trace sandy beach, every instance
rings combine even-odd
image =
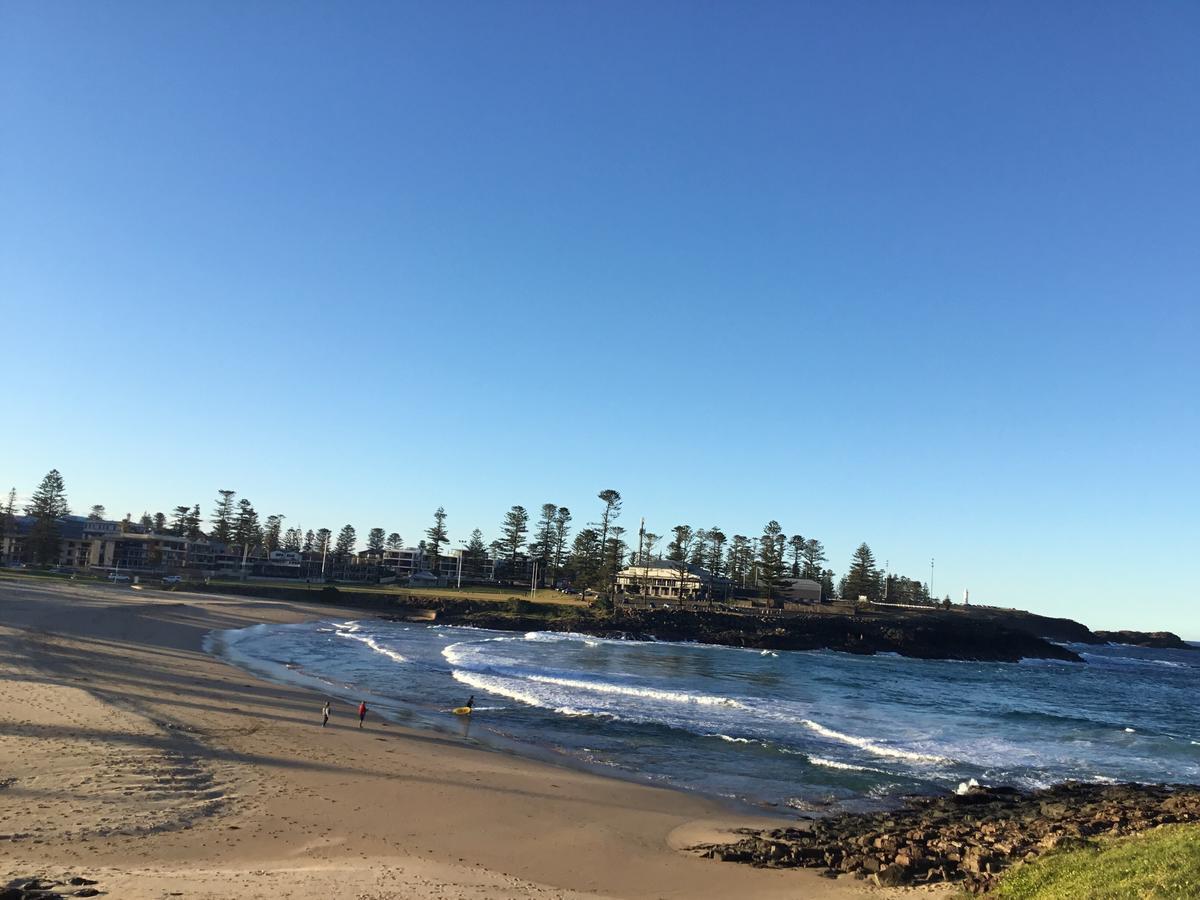
[[[744,819],[705,797],[623,781],[479,747],[449,735],[401,728],[372,716],[360,731],[351,706],[335,706],[329,728],[320,726],[321,697],[309,690],[261,681],[203,652],[204,636],[214,630],[331,616],[325,607],[3,576],[0,586],[0,886],[38,876],[65,882],[73,876],[96,880],[94,888],[120,898],[338,897],[375,898],[781,897],[829,898],[862,895],[862,882],[825,879],[810,871],[758,869],[697,858],[680,849],[730,827],[771,824],[772,819]]]

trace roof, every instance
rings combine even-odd
[[[627,574],[631,577],[636,577],[642,575],[647,571],[666,570],[677,576],[680,569],[680,563],[659,557],[651,559],[647,559],[634,565],[627,566],[621,570],[621,574]],[[690,563],[685,563],[684,566],[688,574],[702,580],[712,580],[712,573],[704,567]]]

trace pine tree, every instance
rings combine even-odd
[[[727,556],[727,568],[728,576],[744,588],[750,570],[751,556],[750,541],[748,537],[741,535],[734,535],[731,540]]]
[[[821,580],[824,573],[821,565],[827,560],[822,542],[815,539],[807,539],[804,545],[804,562],[802,571],[803,577],[815,580]]]
[[[238,502],[238,512],[233,528],[233,541],[235,545],[251,548],[257,547],[263,542],[257,513],[249,500],[244,498]]]
[[[771,520],[764,528],[759,544],[759,585],[768,601],[772,598],[784,570],[785,563],[783,554],[786,543],[786,537],[777,521]]]
[[[282,522],[285,516],[281,515],[270,515],[267,519],[267,523],[263,533],[263,544],[268,554],[279,549],[282,544]]]
[[[386,539],[385,530],[381,527],[375,527],[370,529],[367,539],[367,549],[377,556],[382,557]]]
[[[144,511],[139,521],[139,526],[143,534],[144,533],[148,533],[154,530],[154,518],[146,511]]]
[[[236,491],[223,489],[218,491],[220,496],[213,514],[212,522],[213,526],[211,536],[214,541],[229,545],[233,539],[234,499]]]
[[[863,595],[870,600],[878,600],[880,596],[880,573],[871,549],[863,542],[854,552],[848,572],[843,581],[841,592],[843,599],[856,600]]]
[[[388,535],[386,545],[388,550],[397,551],[404,549],[403,539],[399,533],[394,532]]]
[[[353,553],[356,542],[356,531],[351,525],[347,524],[340,530],[334,549],[335,556],[340,560],[344,559],[348,556]]]
[[[440,555],[440,546],[448,541],[448,535],[445,523],[447,515],[440,505],[434,515],[435,523],[426,530],[426,549],[431,561],[430,571],[436,574]]]
[[[324,554],[329,552],[332,548],[332,533],[330,529],[326,528],[319,528],[316,533],[313,544],[313,552],[319,554]]]
[[[25,509],[26,514],[36,519],[27,538],[27,547],[30,556],[37,565],[52,565],[58,561],[60,545],[58,520],[70,514],[63,480],[58,470],[52,469],[43,479]]]
[[[606,489],[599,492],[597,496],[604,503],[604,507],[601,518],[601,530],[599,544],[599,549],[602,553],[607,547],[608,532],[611,522],[620,516],[621,504],[621,496],[619,492],[613,489]],[[607,579],[602,579],[602,587],[608,587]],[[601,561],[600,566],[604,567]]]
[[[283,541],[283,550],[290,552],[298,552],[302,549],[303,536],[299,528],[293,527],[286,530]]]
[[[6,502],[0,510],[0,559],[7,560],[8,555],[7,546],[7,539],[12,532],[15,522],[16,498],[15,486],[9,490]]]
[[[527,532],[528,514],[525,508],[519,505],[513,505],[505,515],[500,531],[500,541],[508,561],[508,574],[510,578],[515,575],[517,559],[525,536]]]
[[[566,553],[566,543],[570,530],[570,524],[572,516],[568,507],[559,507],[555,515],[554,530],[554,570],[556,579],[560,577]]]
[[[187,522],[190,509],[187,505],[181,505],[173,508],[170,530],[172,534],[182,536],[186,534],[187,530]]]
[[[706,564],[710,571],[714,581],[721,577],[723,569],[724,548],[727,538],[719,526],[713,526],[709,531],[711,550]]]
[[[157,533],[166,533],[167,527],[165,514],[161,512],[156,512],[153,518],[153,530]]]
[[[316,536],[313,530],[309,529],[305,534],[302,546],[302,552],[307,553],[313,552],[315,545]]]
[[[822,600],[831,600],[837,597],[834,581],[834,572],[830,569],[826,569],[819,573],[819,578],[822,588]]]
[[[481,529],[476,528],[471,533],[469,541],[465,545],[463,560],[464,571],[472,578],[481,578],[484,571],[484,567],[488,550],[483,540]]]
[[[103,521],[105,517],[106,511],[104,505],[100,504],[96,504],[91,507],[88,517],[89,521]]]
[[[553,584],[553,574],[552,569],[555,552],[556,540],[555,522],[559,507],[553,503],[545,503],[541,508],[541,516],[538,523],[533,542],[529,546],[530,554],[540,560],[541,583],[545,584],[548,580]]]
[[[610,583],[615,582],[615,575],[622,567],[625,553],[627,546],[623,539],[625,529],[619,525],[611,525],[610,530],[610,536],[604,555],[605,564],[604,571],[612,574]]]
[[[690,561],[693,565],[703,567],[707,561],[709,540],[709,533],[704,529],[696,529],[694,533],[694,540],[692,545]]]
[[[788,539],[788,544],[792,552],[791,575],[794,578],[799,578],[801,574],[804,552],[806,541],[801,535],[797,534]]]
[[[667,559],[672,562],[679,581],[679,597],[683,600],[689,572],[689,563],[692,543],[694,542],[694,533],[692,527],[685,525],[677,525],[672,530],[673,538],[668,547]]]
[[[572,544],[572,548],[567,560],[567,568],[573,575],[573,580],[585,586],[594,583],[597,573],[597,567],[600,551],[600,535],[594,528],[584,528],[577,533]]]
[[[203,537],[203,533],[201,529],[201,514],[199,504],[195,504],[187,517],[185,524],[185,528],[187,537],[192,540],[198,540]]]

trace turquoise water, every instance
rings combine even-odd
[[[767,652],[706,645],[610,640],[572,634],[500,632],[366,620],[256,626],[214,635],[213,648],[241,666],[272,678],[306,683],[333,697],[356,703],[361,698],[390,718],[416,725],[463,731],[474,739],[553,755],[620,774],[753,803],[812,810],[887,805],[905,793],[949,791],[964,780],[1032,787],[1067,779],[1200,782],[1200,651],[1154,651],[1122,646],[1077,647],[1089,664],[1030,661],[1018,664],[913,660],[890,655],[866,657],[830,652]],[[476,713],[467,721],[447,713],[474,694]]]

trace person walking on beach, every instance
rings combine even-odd
[[[330,717],[330,710],[331,712],[330,702],[326,701],[322,708],[322,714],[323,718],[322,727],[326,727]]]
[[[367,708],[365,701],[361,701],[358,708],[359,724],[360,729],[362,728],[367,712]]]

